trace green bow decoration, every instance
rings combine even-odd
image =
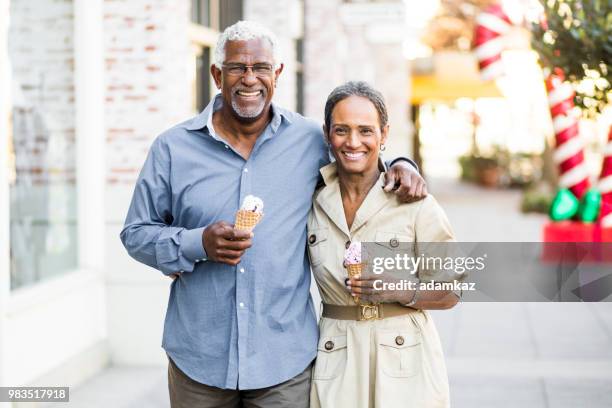
[[[577,214],[580,204],[579,200],[575,196],[569,189],[560,189],[557,193],[552,202],[550,209],[550,216],[552,220],[556,221],[569,220]]]
[[[586,223],[592,223],[596,221],[598,217],[602,201],[601,193],[598,190],[592,189],[585,193],[581,201],[578,211],[579,218]]]

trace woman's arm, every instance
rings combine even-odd
[[[382,275],[373,277],[358,277],[345,280],[348,289],[353,296],[357,296],[366,301],[377,303],[399,303],[405,306],[416,309],[437,310],[449,309],[455,306],[459,302],[460,296],[453,291],[444,290],[395,289],[391,290],[382,288],[388,288],[390,283],[396,284],[399,280],[383,274]]]
[[[397,284],[406,281],[410,281],[417,285],[421,282],[451,282],[455,280],[461,280],[462,276],[457,274],[452,270],[429,269],[421,266],[416,272],[416,280],[414,275],[406,276],[394,274],[386,272],[378,275],[355,278],[346,281],[347,289],[354,295],[371,302],[388,303],[396,302],[408,307],[419,309],[449,309],[455,306],[459,301],[461,294],[448,290],[423,290],[411,288]],[[451,243],[455,241],[454,234],[446,215],[433,196],[428,195],[420,204],[415,220],[416,242],[412,256],[417,257],[435,256],[445,258],[454,256],[454,248]]]

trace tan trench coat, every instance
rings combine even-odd
[[[380,320],[355,321],[321,318],[320,335],[317,357],[313,372],[311,395],[311,408],[340,408],[449,407],[449,390],[446,368],[437,331],[431,318],[426,311],[415,311],[414,313]],[[316,192],[308,222],[309,254],[313,271],[323,302],[338,305],[355,305],[344,284],[347,275],[342,263],[347,240],[386,242],[394,238],[402,242],[437,242],[454,240],[452,231],[445,214],[431,195],[416,203],[400,204],[394,194],[385,193],[382,188],[384,178],[383,174],[369,193],[357,212],[352,226],[349,231],[344,214],[335,162],[321,169],[326,186]],[[325,346],[330,340],[334,347],[328,351]],[[399,335],[403,338],[403,343],[396,340]]]

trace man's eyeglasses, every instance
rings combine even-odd
[[[226,71],[229,75],[236,76],[240,76],[245,75],[248,69],[251,68],[255,76],[267,76],[272,74],[274,68],[272,64],[264,63],[257,63],[252,65],[248,65],[239,63],[231,63],[227,64],[223,64],[222,66]]]

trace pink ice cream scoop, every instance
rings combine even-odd
[[[348,249],[346,249],[344,256],[344,261],[345,265],[349,265],[360,264],[362,263],[362,253],[361,242],[356,241],[351,243]]]
[[[360,276],[362,272],[363,268],[362,259],[362,249],[361,242],[352,242],[346,250],[344,256],[344,266],[346,267],[348,278],[356,278]],[[359,296],[354,295],[353,300],[357,303],[359,303]]]

